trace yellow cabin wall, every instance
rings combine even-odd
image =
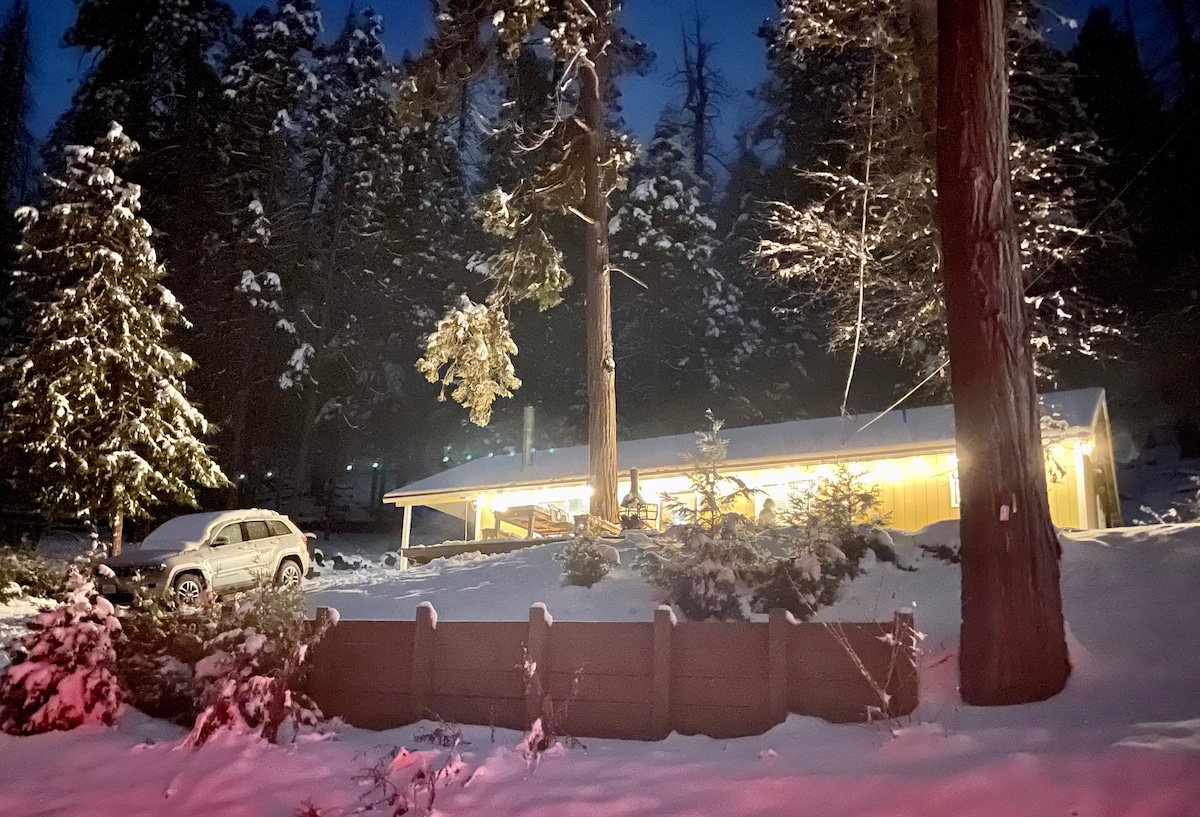
[[[958,506],[952,500],[951,480],[957,478],[957,459],[953,451],[939,451],[915,455],[848,462],[855,470],[864,472],[863,482],[880,486],[882,512],[889,527],[913,531],[940,520],[959,518]],[[1095,480],[1091,476],[1095,438],[1065,440],[1049,447],[1047,459],[1048,498],[1052,521],[1059,527],[1102,527],[1106,525],[1097,501]],[[479,530],[468,531],[472,538],[494,535],[494,509],[531,504],[554,504],[569,514],[587,512],[588,488],[582,484],[482,492],[469,506],[463,501],[434,507],[464,520],[464,536],[478,517]],[[790,486],[801,485],[820,476],[833,474],[832,462],[729,470],[757,492],[753,500],[744,502],[736,510],[754,519],[768,497],[775,499],[778,512],[785,510]],[[695,499],[686,475],[679,474],[668,476],[642,476],[639,490],[646,501],[659,505],[664,492],[695,508]],[[526,534],[523,528],[504,522],[500,535],[520,538]],[[668,513],[660,505],[660,528],[672,524]],[[628,480],[621,480],[617,489],[620,499],[629,491]]]

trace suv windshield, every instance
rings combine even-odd
[[[202,544],[212,521],[211,515],[186,515],[169,520],[150,533],[139,546],[139,550],[181,550],[192,544]]]

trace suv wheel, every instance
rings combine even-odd
[[[173,593],[175,601],[182,606],[195,606],[198,602],[200,596],[204,589],[202,577],[194,573],[183,573],[173,581]]]
[[[294,587],[299,585],[302,578],[302,569],[293,559],[285,559],[279,566],[276,576],[276,583],[281,586],[288,587]]]

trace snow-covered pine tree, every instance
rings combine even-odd
[[[41,211],[25,207],[20,213],[24,226],[16,274],[29,299],[28,346],[0,369],[13,398],[6,408],[8,422],[0,430],[0,445],[21,450],[30,460],[29,484],[47,514],[55,516],[98,515],[113,523],[113,552],[120,551],[123,519],[143,515],[161,501],[194,503],[193,484],[214,487],[226,481],[220,469],[210,458],[202,438],[209,428],[204,416],[188,400],[183,378],[193,362],[169,345],[168,332],[186,324],[180,305],[162,283],[165,273],[151,244],[151,226],[139,215],[141,190],[119,177],[116,169],[138,149],[115,122],[95,146],[67,148],[65,169],[60,178],[51,178]]]
[[[211,59],[213,51],[227,42],[233,20],[231,8],[220,0],[78,0],[76,20],[63,37],[65,45],[80,48],[95,58],[94,68],[84,77],[66,114],[55,124],[49,147],[60,150],[65,144],[86,140],[105,129],[110,121],[118,121],[149,148],[182,144],[188,128],[199,124],[198,95],[216,90],[217,76]]]
[[[575,110],[559,110],[539,139],[552,139],[564,148],[513,190],[494,189],[483,196],[480,207],[485,227],[507,243],[480,268],[493,280],[493,289],[481,305],[460,301],[431,334],[418,368],[430,381],[453,387],[455,394],[470,401],[473,421],[486,425],[494,397],[510,395],[518,385],[509,357],[515,349],[508,324],[508,309],[527,300],[544,309],[558,305],[572,279],[546,228],[548,218],[572,212],[584,223],[583,265],[586,281],[586,370],[589,413],[588,434],[592,515],[615,521],[617,512],[615,362],[612,340],[608,241],[609,193],[620,185],[624,168],[632,158],[632,144],[609,123],[614,73],[645,61],[647,53],[615,24],[620,3],[604,0],[589,4],[553,6],[514,0],[496,1],[448,8],[436,18],[439,28],[430,49],[406,83],[401,107],[406,117],[419,117],[430,110],[443,110],[460,95],[461,84],[484,69],[492,52],[514,60],[527,43],[539,38],[562,68],[557,97]],[[479,310],[490,313],[486,320],[471,320]],[[484,355],[476,348],[491,341],[494,346]]]
[[[279,126],[290,162],[279,198],[264,210],[272,237],[267,256],[280,286],[278,323],[291,337],[293,350],[279,379],[280,387],[299,391],[302,403],[294,472],[296,506],[311,483],[320,424],[336,418],[344,426],[356,426],[396,392],[395,367],[389,360],[392,344],[413,346],[421,323],[427,328],[446,285],[438,281],[447,265],[462,264],[456,231],[466,209],[453,145],[444,128],[432,123],[401,128],[393,112],[396,71],[383,54],[381,18],[369,10],[350,14],[343,32],[329,48],[318,47],[311,58],[310,77]]]
[[[753,329],[741,317],[742,290],[713,265],[717,239],[709,184],[695,172],[690,129],[686,131],[677,111],[668,109],[660,120],[653,140],[630,166],[626,188],[614,195],[613,216],[609,223],[614,265],[647,287],[618,281],[616,288],[614,331],[624,366],[620,369],[629,416],[652,415],[670,427],[637,427],[639,433],[678,431],[677,425],[690,426],[695,418],[670,418],[661,407],[674,401],[694,405],[720,388],[723,367],[741,365],[756,344]]]
[[[920,368],[930,372],[946,361],[945,318],[941,300],[932,165],[915,27],[907,4],[881,4],[874,1],[792,0],[784,5],[777,45],[807,70],[846,80],[834,86],[843,101],[838,123],[845,141],[827,148],[822,165],[808,166],[802,178],[814,191],[805,204],[776,203],[767,220],[767,234],[755,251],[763,266],[795,284],[798,296],[813,303],[822,324],[832,319],[830,345],[835,348],[861,346],[911,359]],[[1069,71],[1043,39],[1035,11],[1023,2],[1012,11],[1009,24],[1009,50],[1012,69],[1012,171],[1033,341],[1042,373],[1049,374],[1054,361],[1068,355],[1096,356],[1098,341],[1117,332],[1110,312],[1096,303],[1076,276],[1076,264],[1085,250],[1099,242],[1082,227],[1101,193],[1093,176],[1101,161],[1078,103],[1070,96]]]
[[[28,735],[58,730],[69,730],[85,724],[112,724],[124,697],[116,672],[115,642],[122,638],[121,624],[111,603],[96,593],[92,584],[72,568],[68,578],[68,594],[63,604],[55,609],[40,613],[30,625],[33,630],[22,639],[17,662],[0,675],[0,730],[11,734]]]
[[[11,263],[19,227],[12,214],[16,207],[23,203],[32,184],[31,151],[33,140],[26,123],[31,101],[29,80],[30,56],[30,20],[28,0],[17,0],[0,23],[0,75],[6,78],[0,89],[0,339],[0,357],[7,353],[7,347],[15,338],[18,319],[15,302],[12,298]]]
[[[66,45],[83,49],[93,65],[83,78],[68,109],[56,124],[45,151],[51,166],[68,144],[88,144],[115,120],[144,148],[125,170],[127,180],[146,185],[143,204],[148,218],[161,232],[158,241],[159,253],[169,267],[173,291],[189,307],[209,293],[200,256],[204,236],[212,229],[217,209],[207,194],[216,169],[211,135],[224,101],[219,94],[219,62],[228,50],[235,14],[223,0],[78,0],[76,19],[63,38]]]
[[[276,399],[284,344],[279,336],[281,312],[278,264],[288,239],[273,233],[273,219],[287,208],[303,207],[289,194],[296,135],[312,127],[300,103],[321,84],[317,52],[322,26],[321,15],[311,0],[297,0],[270,10],[263,6],[242,21],[221,86],[225,105],[214,128],[214,143],[220,171],[212,180],[211,197],[220,204],[220,220],[205,244],[208,294],[198,301],[193,319],[201,336],[199,347],[207,358],[222,364],[198,373],[206,393],[212,393],[212,408],[222,425],[223,435],[217,439],[232,472],[243,473],[254,455],[252,441],[275,440],[277,435],[261,434],[260,419],[249,409],[259,401]],[[232,377],[239,388],[228,388]]]

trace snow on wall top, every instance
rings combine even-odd
[[[868,427],[875,414],[799,420],[767,425],[722,429],[720,436],[728,441],[728,464],[733,465],[755,462],[852,457],[880,450],[941,444],[953,447],[955,430],[951,405],[889,411]],[[588,450],[586,445],[535,452],[531,466],[522,470],[520,456],[503,454],[478,458],[387,493],[383,501],[401,500],[408,496],[447,492],[468,492],[503,487],[587,481]],[[683,434],[618,442],[617,467],[621,473],[635,467],[644,472],[682,469],[687,455],[695,450],[696,434]],[[1101,387],[1050,393],[1038,397],[1042,416],[1065,422],[1066,432],[1092,429],[1106,395]]]

